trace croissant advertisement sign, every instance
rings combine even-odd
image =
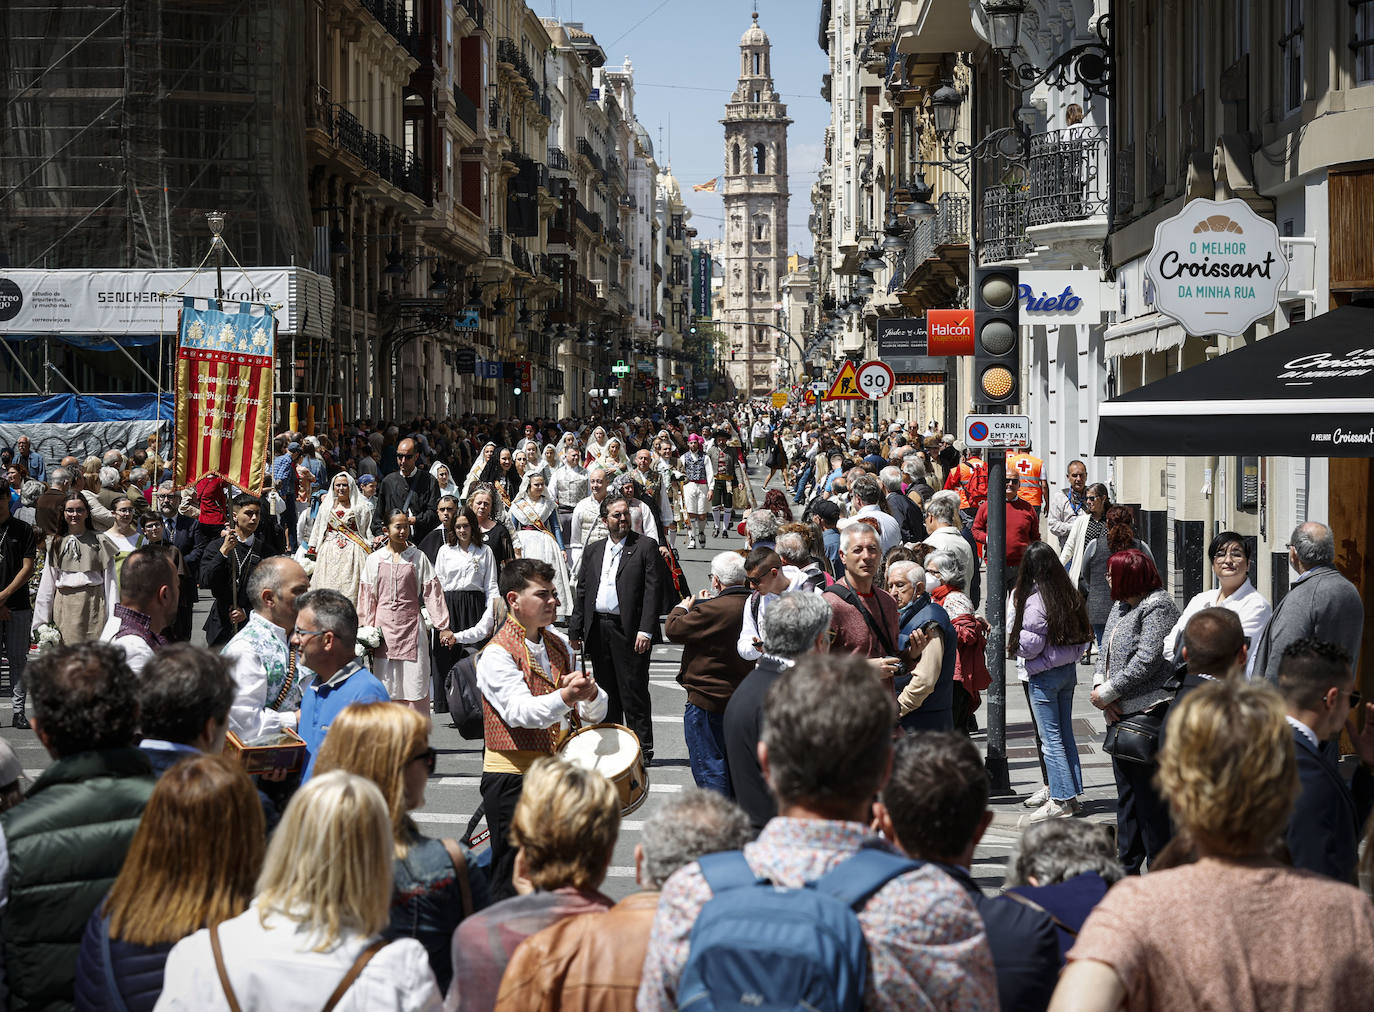
[[[1161,313],[1178,321],[1189,334],[1241,336],[1252,323],[1273,313],[1289,266],[1281,247],[1278,229],[1273,223],[1257,215],[1244,201],[1235,198],[1223,201],[1197,199],[1189,202],[1181,213],[1157,225],[1153,246],[1144,267],[1155,288],[1155,306]]]

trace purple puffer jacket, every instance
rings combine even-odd
[[[1075,662],[1082,656],[1088,641],[1076,644],[1058,645],[1050,643],[1048,620],[1041,596],[1037,590],[1027,598],[1020,634],[1017,655],[1025,659],[1027,675],[1031,677],[1043,672]]]

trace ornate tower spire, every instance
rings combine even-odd
[[[740,76],[725,109],[724,235],[725,303],[724,329],[735,352],[729,368],[738,391],[747,395],[765,394],[774,388],[779,336],[775,330],[751,324],[777,323],[781,281],[786,273],[788,191],[787,170],[787,110],[775,89],[771,71],[771,42],[761,27],[755,8],[751,24],[740,39]]]

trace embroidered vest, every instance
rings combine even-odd
[[[706,479],[706,462],[704,456],[698,453],[689,453],[683,455],[680,459],[687,482],[704,483]]]
[[[510,654],[523,676],[526,686],[532,695],[539,696],[557,691],[562,678],[571,669],[571,658],[560,640],[545,633],[542,640],[548,652],[551,671],[541,670],[528,647],[524,628],[512,618],[508,618],[489,645],[499,646]],[[487,749],[503,753],[518,752],[540,754],[554,754],[559,740],[559,725],[541,729],[516,728],[506,724],[484,695],[482,701],[485,745]],[[510,756],[512,762],[523,770],[529,763]]]
[[[725,481],[733,480],[737,459],[731,450],[727,447],[716,450],[716,471],[715,476],[716,480]]]

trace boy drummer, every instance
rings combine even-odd
[[[485,748],[481,789],[492,854],[490,895],[494,901],[515,895],[512,879],[515,855],[506,838],[526,771],[537,757],[555,753],[575,708],[581,723],[594,724],[606,718],[609,698],[588,673],[573,670],[568,641],[552,628],[559,604],[552,567],[539,560],[524,558],[508,561],[500,571],[498,589],[508,608],[509,617],[477,660],[476,675],[483,702]]]

